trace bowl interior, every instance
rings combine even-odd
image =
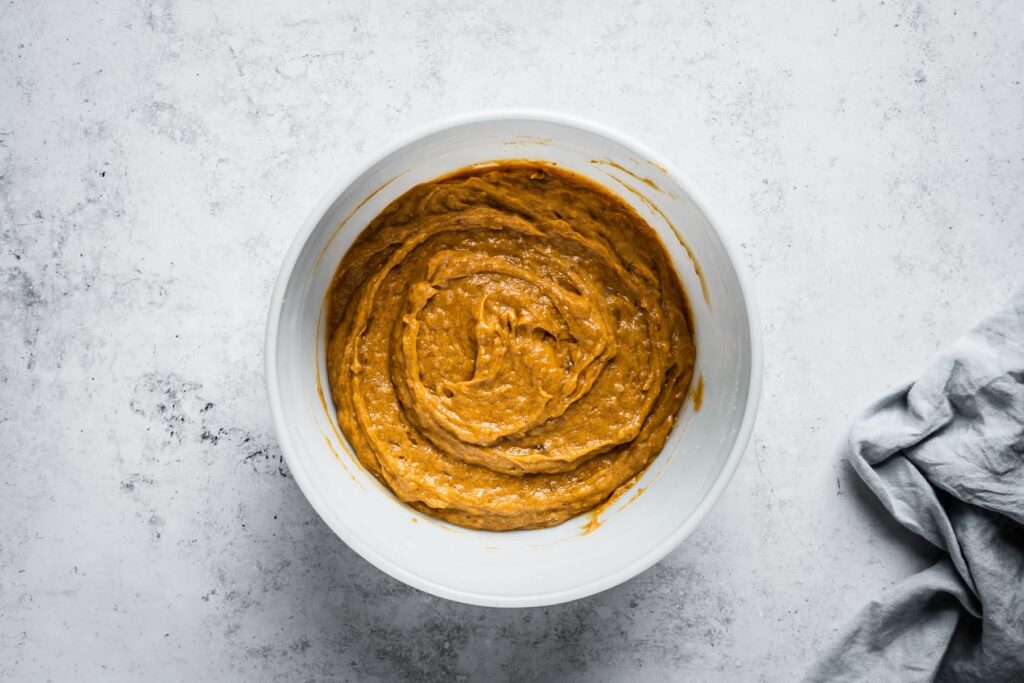
[[[399,579],[439,596],[482,605],[515,606],[550,604],[591,594],[629,578],[660,559],[689,533],[720,493],[744,450],[753,415],[759,371],[750,306],[728,250],[690,193],[646,152],[608,132],[562,120],[520,116],[467,120],[432,131],[394,149],[325,201],[311,217],[283,269],[272,306],[268,340],[268,375],[274,419],[289,467],[310,502],[336,533],[365,558]],[[693,312],[698,350],[694,385],[704,385],[698,411],[693,390],[661,455],[631,489],[595,517],[592,512],[550,529],[498,533],[467,530],[426,517],[400,503],[359,464],[339,430],[326,383],[324,297],[337,264],[359,233],[387,204],[414,185],[466,166],[501,159],[536,159],[555,163],[603,184],[633,206],[657,230],[681,276]]]

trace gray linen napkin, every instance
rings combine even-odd
[[[897,521],[946,553],[938,563],[898,584],[861,611],[811,669],[806,681],[1024,681],[1024,288],[1012,298],[1009,307],[982,323],[934,360],[919,380],[875,402],[850,430],[847,456],[853,467]]]

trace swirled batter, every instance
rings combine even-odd
[[[552,526],[598,505],[648,467],[664,444],[685,397],[692,375],[695,351],[683,289],[655,232],[621,199],[581,176],[539,162],[507,162],[466,170],[409,189],[369,224],[342,260],[329,293],[328,316],[331,333],[327,356],[329,383],[341,426],[361,462],[400,498],[422,512],[471,528],[503,530]]]

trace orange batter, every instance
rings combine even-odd
[[[540,162],[504,162],[468,169],[413,188],[391,203],[362,233],[340,263],[328,297],[330,341],[327,351],[329,382],[341,427],[362,463],[401,499],[420,511],[466,527],[503,530],[552,526],[600,504],[649,465],[665,442],[686,395],[696,356],[684,292],[664,249],[651,227],[618,197],[585,178]]]

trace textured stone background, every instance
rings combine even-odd
[[[327,2],[298,11],[271,0],[239,4],[186,2],[3,2],[0,13],[0,680],[399,680],[792,680],[859,605],[928,562],[928,553],[886,522],[839,458],[845,424],[872,399],[918,372],[932,354],[1001,302],[1024,278],[1024,9],[1015,2],[657,2],[635,3]],[[491,106],[541,106],[583,114],[630,132],[690,173],[717,210],[755,278],[763,311],[766,366],[762,407],[751,447],[731,487],[701,529],[657,567],[604,595],[549,609],[495,611],[444,602],[393,582],[350,551],[319,521],[289,476],[273,437],[264,396],[262,355],[265,309],[279,263],[305,214],[331,183],[401,130],[451,112]]]

